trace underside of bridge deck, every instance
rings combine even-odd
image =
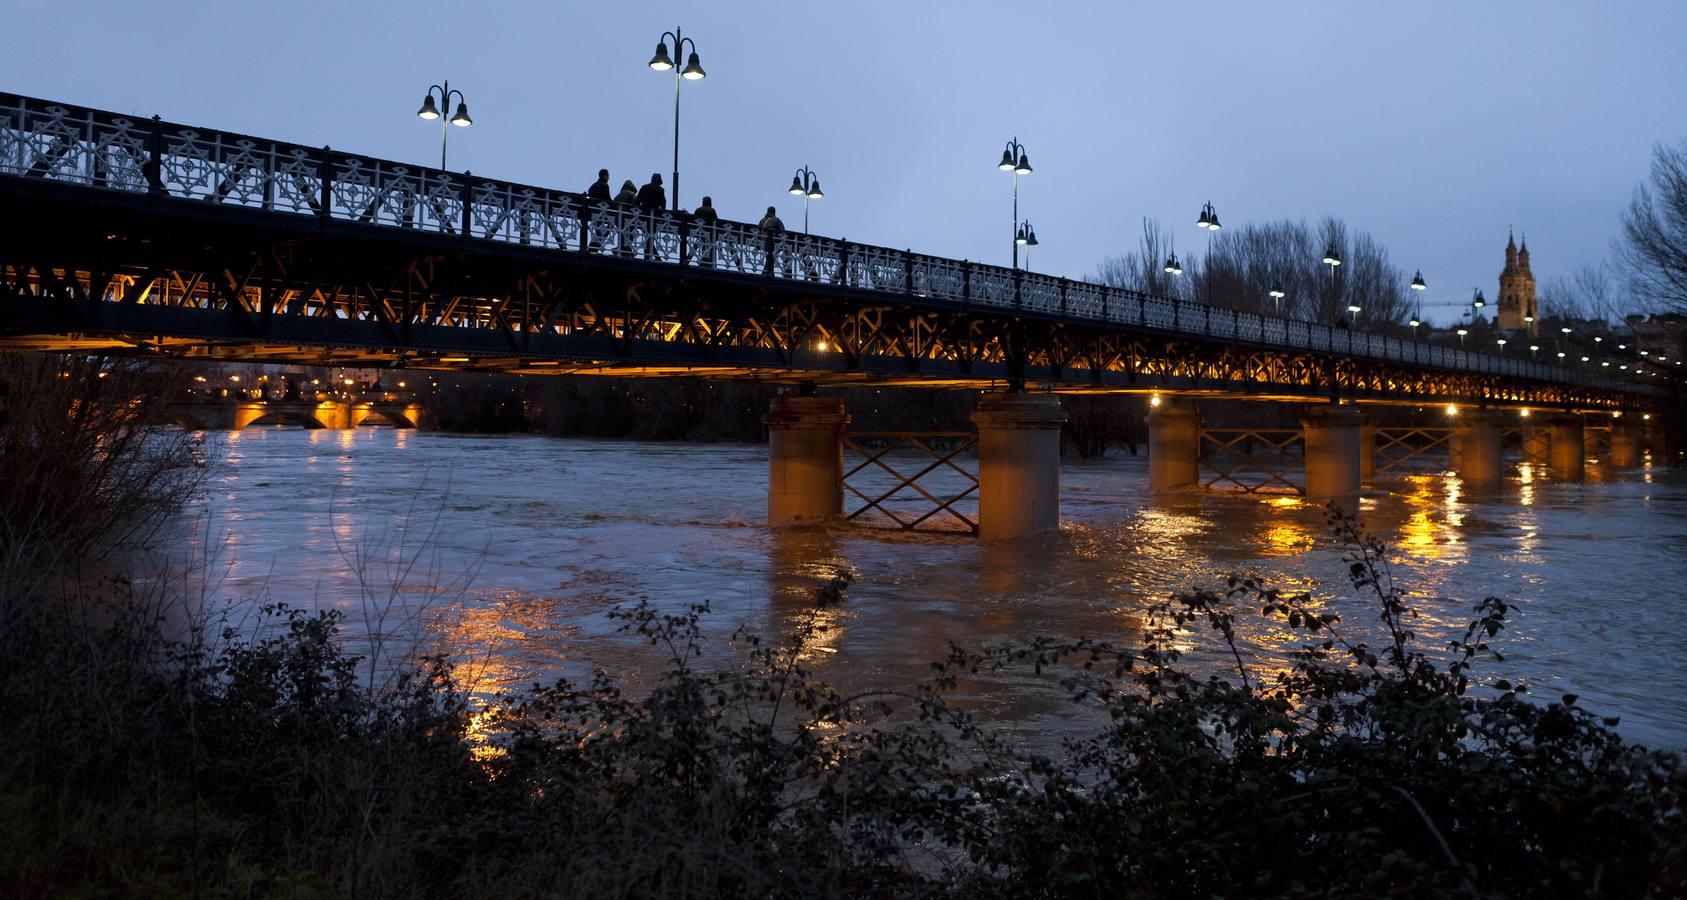
[[[680,272],[636,258],[483,243],[404,229],[308,218],[279,221],[271,214],[167,197],[104,194],[92,189],[0,176],[7,213],[0,222],[0,348],[123,353],[160,358],[568,374],[717,378],[987,388],[1018,379],[1069,392],[1149,392],[1291,400],[1343,397],[1354,401],[1459,402],[1606,409],[1638,405],[1625,393],[1159,334],[1150,329],[1123,331],[943,303],[887,302],[875,292],[694,267]]]

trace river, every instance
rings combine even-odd
[[[637,676],[650,652],[617,630],[605,611],[644,598],[670,612],[707,600],[712,633],[723,636],[739,625],[774,635],[809,614],[808,591],[841,569],[855,577],[844,602],[822,613],[829,629],[806,657],[821,675],[855,686],[908,686],[923,678],[951,641],[971,646],[1040,634],[1135,641],[1146,610],[1176,589],[1221,585],[1229,573],[1253,573],[1280,587],[1309,591],[1360,629],[1374,626],[1375,606],[1351,589],[1319,508],[1289,499],[1205,492],[1151,499],[1141,456],[1065,462],[1060,533],[1006,545],[845,525],[776,532],[764,527],[766,452],[762,445],[635,443],[520,436],[471,436],[376,428],[337,431],[255,428],[205,436],[211,476],[190,539],[208,562],[207,594],[243,623],[264,599],[346,612],[348,636],[368,646],[441,649],[459,655],[476,688],[489,690],[605,667]],[[1595,465],[1586,484],[1557,484],[1523,467],[1495,494],[1473,498],[1453,477],[1419,476],[1381,483],[1363,502],[1364,523],[1393,546],[1393,571],[1423,613],[1413,625],[1428,644],[1442,646],[1485,595],[1516,602],[1513,620],[1497,642],[1507,660],[1484,667],[1489,675],[1527,679],[1536,695],[1579,694],[1582,706],[1619,718],[1624,735],[1655,746],[1687,748],[1687,474],[1660,468],[1608,474]],[[1063,717],[1048,686],[999,677],[970,697],[987,716],[1030,734]],[[1267,661],[1281,657],[1284,634],[1249,621],[1242,629],[1245,648]],[[1198,637],[1194,656],[1216,658]]]

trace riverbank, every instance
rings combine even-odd
[[[0,455],[16,473],[4,511],[54,508],[77,517],[8,519],[0,590],[0,888],[9,896],[912,896],[1534,894],[1673,896],[1685,890],[1681,760],[1625,740],[1603,702],[1520,673],[1540,656],[1542,621],[1567,612],[1562,650],[1626,675],[1593,679],[1663,696],[1680,654],[1635,654],[1635,636],[1599,632],[1600,622],[1643,620],[1620,605],[1655,601],[1608,588],[1612,543],[1549,544],[1575,521],[1605,525],[1667,487],[1650,478],[1583,485],[1518,484],[1480,506],[1454,497],[1374,498],[1366,517],[1403,547],[1389,552],[1339,522],[1332,535],[1315,508],[1202,496],[1120,512],[1119,460],[1068,467],[1073,523],[1045,540],[997,547],[962,538],[826,529],[774,532],[741,519],[763,488],[761,448],[365,431],[248,430],[188,441],[108,375],[61,388],[0,396],[62,399],[47,415],[0,414]],[[1484,514],[1537,516],[1497,539],[1542,557],[1588,547],[1594,606],[1452,600],[1485,542]],[[151,532],[159,565],[92,563],[104,541],[63,539],[175,510],[186,491],[201,527]],[[619,663],[528,672],[511,638],[552,654],[620,647]],[[599,605],[572,620],[550,601],[570,592]],[[161,481],[89,480],[99,471],[165,473]],[[1442,570],[1429,594],[1391,583]],[[1227,581],[1216,573],[1251,570],[1268,579]],[[111,489],[66,495],[64,484],[104,484]],[[1664,514],[1647,532],[1670,544]],[[1122,575],[1139,558],[1165,567]],[[545,592],[508,591],[513,576]],[[1646,655],[1664,668],[1635,674]]]

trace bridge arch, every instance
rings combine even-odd
[[[419,408],[385,404],[379,405],[359,404],[352,407],[349,414],[349,427],[382,426],[398,428],[416,428]]]

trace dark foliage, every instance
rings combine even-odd
[[[668,615],[643,604],[617,613],[627,630],[659,649],[667,664],[648,690],[632,692],[607,673],[488,700],[464,695],[439,660],[421,660],[374,689],[336,640],[337,615],[270,608],[281,628],[265,638],[162,644],[151,622],[128,616],[22,615],[0,641],[0,758],[0,882],[11,896],[181,894],[603,896],[1679,896],[1687,887],[1682,801],[1687,792],[1678,758],[1627,744],[1571,696],[1530,702],[1523,685],[1479,677],[1510,610],[1492,598],[1446,652],[1425,651],[1410,631],[1415,612],[1391,582],[1382,547],[1337,517],[1354,585],[1369,595],[1381,617],[1374,646],[1309,596],[1285,594],[1248,579],[1170,598],[1138,645],[1040,639],[1002,648],[954,649],[919,689],[847,695],[812,676],[804,662],[829,605],[845,601],[844,578],[819,591],[814,615],[777,643],[737,633],[731,658],[709,659],[699,607]],[[952,698],[965,681],[999,672],[1056,683],[1098,723],[1047,755],[1005,741]],[[1234,644],[1237,617],[1257,614],[1302,637],[1287,669],[1260,668]],[[1229,675],[1197,676],[1179,660],[1192,630],[1212,633],[1234,667]],[[116,585],[113,610],[129,609],[134,588]]]

